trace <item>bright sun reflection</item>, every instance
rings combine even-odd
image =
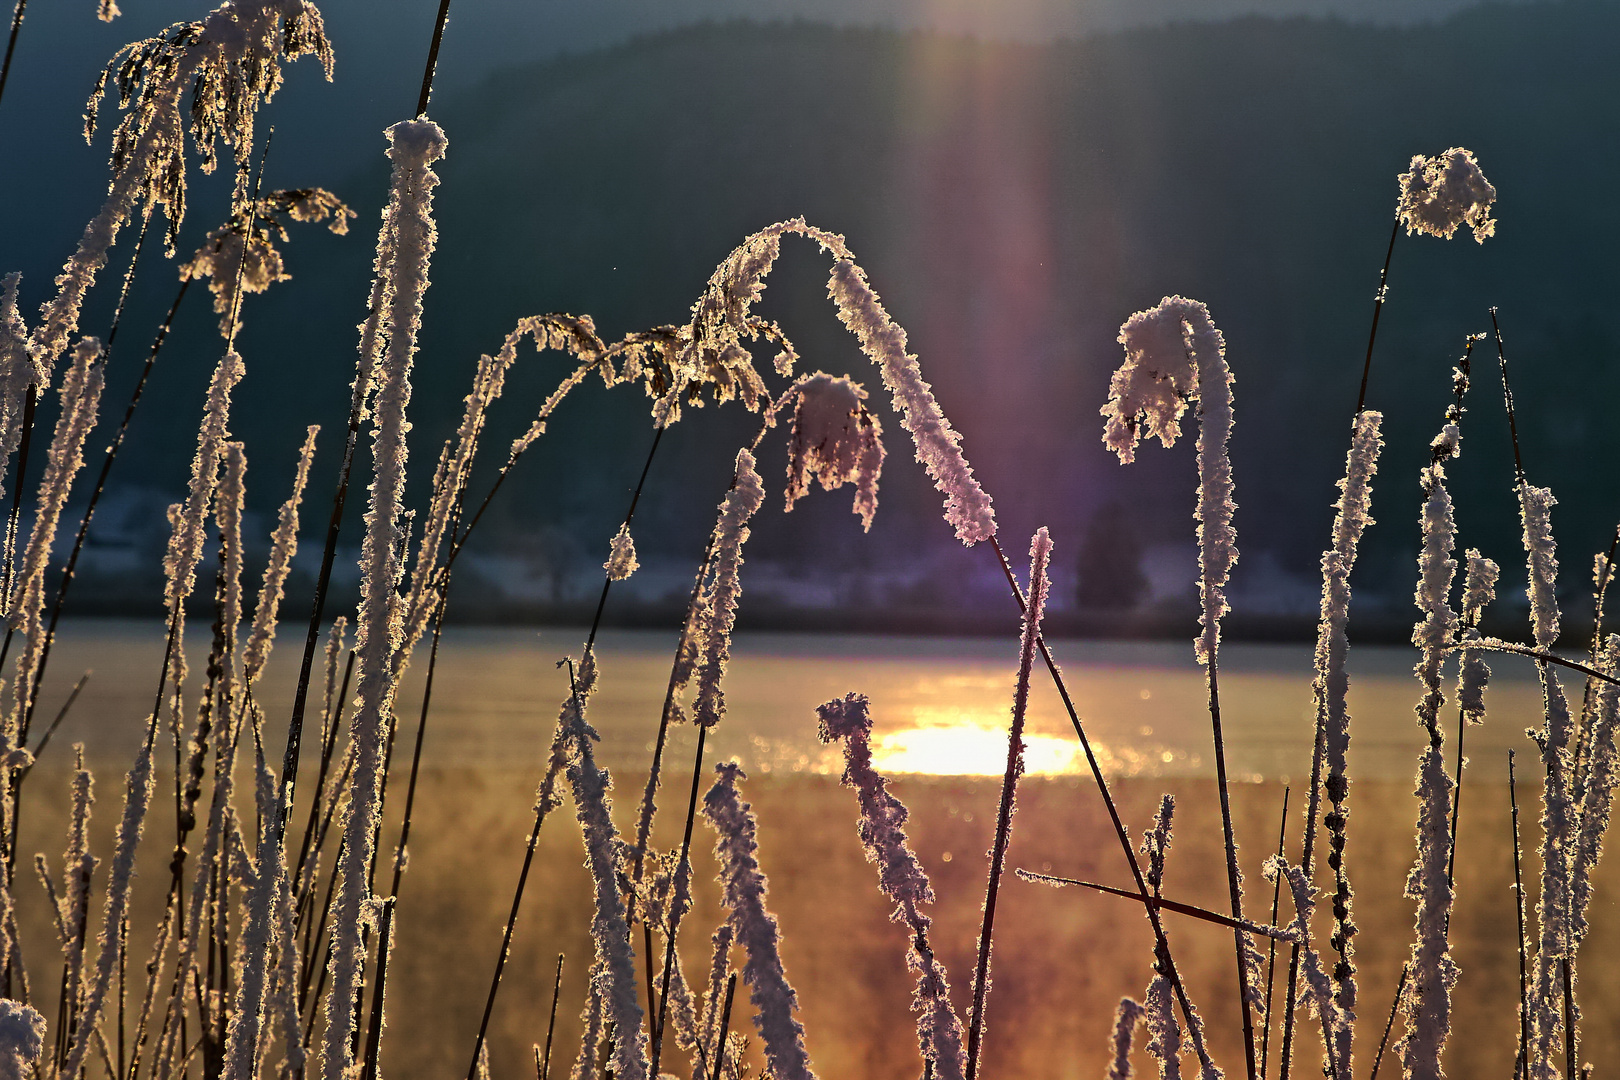
[[[1008,741],[1007,733],[977,726],[956,725],[914,728],[880,736],[873,749],[875,766],[882,772],[942,775],[1001,775],[1005,771]],[[1026,774],[1065,774],[1075,771],[1080,765],[1078,745],[1073,740],[1025,733]]]

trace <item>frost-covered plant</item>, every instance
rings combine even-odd
[[[347,839],[340,862],[341,884],[334,909],[331,981],[323,1055],[326,1076],[341,1077],[353,1058],[350,1037],[355,1022],[354,997],[364,959],[360,912],[369,895],[368,877],[378,816],[384,737],[396,683],[401,611],[396,588],[401,566],[401,517],[407,451],[405,410],[411,394],[410,377],[435,234],[430,202],[437,177],[431,166],[444,155],[447,140],[437,125],[427,120],[411,120],[391,126],[389,155],[394,164],[392,192],[383,234],[389,238],[386,269],[392,285],[382,325],[388,344],[379,364],[373,439],[374,475],[362,554],[362,594],[357,619],[358,694],[350,735],[356,751],[344,831]]]
[[[819,372],[798,380],[791,435],[785,499],[788,511],[809,490],[812,480],[818,478],[824,490],[832,491],[848,481],[856,486],[854,512],[861,517],[863,527],[869,531],[877,506],[877,486],[885,455],[880,422],[865,409],[866,390],[851,380]]]
[[[1496,189],[1485,179],[1472,152],[1463,148],[1453,147],[1434,157],[1417,155],[1412,158],[1409,171],[1399,176],[1400,194],[1397,206],[1398,221],[1409,233],[1420,232],[1449,240],[1462,225],[1470,226],[1477,243],[1495,234],[1496,223],[1490,216],[1490,208],[1496,198]]]
[[[30,1066],[36,1062],[43,1050],[46,1021],[40,1013],[28,1005],[12,1000],[0,1000],[0,1080],[24,1080]]]
[[[299,523],[299,509],[313,459],[319,426],[313,424],[307,428],[294,478],[293,490],[279,511],[278,522],[271,539],[271,551],[256,604],[252,629],[243,653],[243,672],[245,680],[251,683],[260,673],[273,647],[280,604],[283,598],[286,579],[297,551],[297,535]],[[335,674],[335,655],[329,658],[329,678]]]
[[[734,484],[723,500],[712,538],[712,581],[703,597],[696,641],[700,643],[696,664],[697,691],[693,711],[694,722],[708,728],[718,723],[725,711],[721,682],[729,657],[730,638],[741,590],[740,575],[742,548],[751,533],[747,523],[763,502],[764,492],[750,452],[744,448],[737,454]]]
[[[106,67],[86,106],[86,137],[93,135],[101,100],[110,81],[116,83],[120,108],[127,110],[113,135],[108,199],[86,227],[77,249],[57,279],[58,295],[45,306],[33,340],[34,353],[49,368],[77,327],[82,303],[118,234],[138,205],[147,213],[162,205],[168,222],[166,240],[170,255],[184,217],[186,194],[184,95],[192,91],[189,132],[205,173],[217,165],[217,145],[222,139],[242,159],[252,145],[256,109],[282,85],[282,64],[310,54],[320,59],[330,79],[332,54],[319,10],[307,0],[228,0],[201,21],[177,24],[161,35],[125,46]]]
[[[921,1054],[939,1080],[959,1080],[965,1074],[961,1024],[951,1005],[948,974],[927,939],[931,921],[920,907],[935,900],[927,875],[907,843],[903,826],[909,814],[904,805],[887,791],[887,781],[872,765],[870,742],[872,726],[867,697],[852,693],[818,707],[819,735],[823,742],[843,741],[845,765],[842,784],[855,790],[862,813],[858,830],[868,861],[877,864],[881,891],[896,905],[890,918],[908,928],[911,938],[907,956],[908,967],[919,976],[911,1006],[918,1015],[917,1032]]]
[[[639,567],[633,540],[629,531],[628,524],[622,524],[611,541],[609,558],[602,566],[610,581],[624,580],[630,577]]]
[[[240,323],[240,295],[265,292],[271,284],[292,279],[274,241],[289,242],[285,218],[299,222],[325,222],[333,234],[346,235],[349,219],[357,215],[331,193],[321,188],[280,189],[258,198],[227,224],[212,231],[190,260],[180,266],[180,277],[188,281],[207,279],[215,312],[221,315],[220,332],[228,341]],[[233,310],[237,313],[235,325],[232,321]]]
[[[785,975],[779,949],[780,935],[776,918],[766,907],[767,879],[758,862],[757,825],[749,804],[743,801],[736,783],[746,776],[734,761],[715,765],[718,778],[703,800],[703,813],[715,830],[723,899],[737,941],[748,956],[742,970],[756,1011],[754,1022],[760,1034],[767,1064],[776,1080],[815,1080],[803,1042],[803,1027],[794,1015],[798,1006],[797,995]]]
[[[1100,411],[1106,420],[1103,442],[1124,463],[1132,463],[1137,442],[1157,436],[1167,448],[1180,436],[1179,422],[1188,404],[1196,399],[1200,422],[1197,449],[1199,484],[1195,516],[1198,526],[1202,634],[1194,641],[1196,658],[1206,667],[1232,917],[1242,921],[1242,880],[1228,797],[1217,675],[1221,619],[1229,608],[1224,590],[1238,555],[1232,517],[1235,508],[1228,442],[1232,426],[1232,375],[1225,356],[1225,340],[1203,303],[1171,295],[1153,308],[1134,313],[1121,327],[1118,338],[1127,356],[1110,381],[1110,398]],[[1261,959],[1245,932],[1233,929],[1246,1047],[1252,1065],[1254,1055],[1251,1009],[1263,1005]]]

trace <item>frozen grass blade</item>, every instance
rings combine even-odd
[[[1007,763],[1003,779],[980,931],[965,1062],[967,1080],[973,1080],[977,1074],[990,978],[990,957],[998,892],[1011,831],[1018,778],[1024,773],[1024,746],[1022,737],[1028,700],[1030,677],[1048,589],[1047,569],[1052,547],[1046,527],[1040,528],[1032,539],[1028,603],[1025,613],[1010,729]]]
[[[785,975],[780,955],[778,923],[766,906],[767,880],[758,863],[757,824],[749,804],[743,801],[736,785],[744,774],[734,761],[715,766],[718,778],[704,798],[702,810],[717,834],[716,848],[725,905],[731,925],[747,956],[743,971],[756,1012],[754,1021],[762,1040],[766,1062],[777,1080],[815,1080],[803,1042],[803,1027],[795,1016],[797,995]],[[722,1039],[716,1054],[717,1069],[723,1057],[727,1017],[722,1019]]]
[[[890,917],[909,930],[908,967],[919,976],[911,1004],[917,1015],[918,1046],[928,1069],[936,1080],[959,1080],[964,1074],[961,1022],[951,1005],[949,979],[927,938],[932,922],[920,907],[935,900],[927,875],[908,844],[903,828],[909,813],[902,803],[887,791],[887,780],[873,768],[870,745],[872,725],[867,697],[852,693],[818,707],[820,739],[824,742],[843,741],[845,762],[842,784],[855,790],[862,815],[858,830],[868,861],[877,864],[881,890],[896,906]]]

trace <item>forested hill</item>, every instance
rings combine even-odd
[[[552,310],[592,314],[605,335],[682,320],[716,262],[754,228],[796,215],[845,235],[916,351],[996,505],[1009,554],[1041,523],[1058,538],[1059,595],[1072,598],[1082,538],[1138,552],[1160,597],[1189,566],[1194,478],[1191,446],[1145,449],[1128,469],[1102,450],[1100,415],[1123,317],[1174,292],[1206,301],[1225,334],[1236,382],[1237,594],[1261,610],[1309,610],[1348,438],[1375,287],[1392,221],[1397,177],[1413,154],[1469,146],[1500,193],[1496,238],[1399,238],[1368,398],[1386,417],[1387,446],[1360,576],[1364,593],[1407,605],[1415,568],[1418,470],[1441,420],[1464,335],[1490,329],[1489,306],[1498,306],[1515,385],[1524,463],[1531,481],[1554,486],[1567,587],[1578,591],[1620,517],[1616,244],[1620,242],[1619,4],[1593,2],[1477,9],[1434,27],[1384,29],[1305,19],[1170,27],[1037,47],[810,25],[727,24],[677,32],[502,74],[434,104],[451,141],[436,202],[440,232],[413,409],[419,436],[413,474],[423,481],[457,413],[478,353],[493,351],[518,317]],[[320,419],[338,437],[387,171],[382,156],[363,176],[320,178],[363,212],[350,237],[294,236],[287,253],[293,281],[249,302],[243,348],[250,372],[236,429],[253,451],[258,503],[271,506],[304,424]],[[812,495],[785,519],[774,494],[750,547],[784,601],[885,609],[994,592],[993,564],[976,552],[959,552],[885,402],[890,455],[876,526],[862,538],[844,492]],[[598,567],[652,435],[645,399],[595,386],[571,403],[495,505],[482,551],[492,566],[526,566],[566,592]],[[738,446],[756,423],[734,405],[689,416],[659,453],[635,534],[645,564],[696,559]],[[1453,482],[1463,543],[1519,564],[1511,455],[1492,345],[1481,350]],[[791,241],[762,308],[793,336],[808,368],[851,373],[885,396],[825,300],[826,256]],[[198,304],[173,375],[165,438],[142,438],[124,480],[178,490],[212,322]],[[493,445],[516,432],[567,362],[523,359]],[[764,454],[767,481],[780,488],[781,447]]]

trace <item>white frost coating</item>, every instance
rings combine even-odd
[[[1412,640],[1421,655],[1413,670],[1425,690],[1415,711],[1432,740],[1439,740],[1438,714],[1444,698],[1441,686],[1441,670],[1447,647],[1451,644],[1457,625],[1457,616],[1450,606],[1449,596],[1457,565],[1450,555],[1454,548],[1455,530],[1450,497],[1444,485],[1444,473],[1438,464],[1423,469],[1423,484],[1429,490],[1421,520],[1423,542],[1418,559],[1419,579],[1414,600],[1422,616],[1413,630]]]
[[[1570,862],[1577,828],[1576,809],[1571,793],[1571,743],[1573,728],[1569,705],[1560,680],[1545,663],[1539,665],[1546,724],[1535,736],[1547,778],[1543,787],[1541,892],[1537,907],[1538,939],[1529,992],[1531,1039],[1528,1069],[1531,1080],[1548,1080],[1557,1073],[1559,1034],[1562,1030],[1562,960],[1570,954],[1571,938]],[[1550,509],[1556,502],[1549,490],[1520,482],[1518,489],[1528,570],[1528,590],[1533,637],[1538,648],[1549,649],[1558,637],[1560,616],[1556,598],[1557,556],[1550,523]]]
[[[803,1027],[795,1016],[798,997],[786,977],[779,951],[779,933],[777,921],[766,906],[767,880],[758,863],[757,825],[749,804],[743,801],[735,784],[746,776],[735,762],[716,764],[717,780],[703,799],[703,813],[717,833],[716,850],[725,905],[737,939],[747,955],[743,971],[756,1012],[753,1021],[761,1037],[766,1062],[775,1080],[815,1080],[803,1041]]]
[[[877,864],[882,891],[896,906],[890,917],[909,930],[908,967],[919,976],[911,1006],[918,1015],[917,1030],[920,1050],[937,1080],[961,1080],[965,1066],[960,1019],[951,1007],[948,974],[927,939],[931,920],[919,907],[935,900],[928,877],[907,843],[903,827],[909,813],[901,802],[887,791],[885,778],[873,768],[870,748],[871,722],[867,697],[852,693],[818,707],[819,735],[823,743],[843,739],[845,762],[842,784],[856,791],[861,814],[858,830],[868,861]]]
[[[306,439],[301,450],[292,492],[279,511],[278,522],[271,539],[271,551],[256,604],[252,629],[243,653],[243,677],[250,683],[258,676],[273,647],[280,604],[283,598],[285,582],[297,549],[297,536],[299,525],[299,509],[313,458],[319,425],[307,427]],[[329,655],[329,676],[335,673],[335,660]]]
[[[586,851],[586,862],[593,878],[595,903],[591,929],[596,951],[596,966],[593,981],[607,1017],[616,1025],[611,1069],[620,1080],[645,1080],[649,1071],[647,1038],[639,1001],[634,952],[630,946],[626,902],[619,888],[618,863],[619,835],[611,817],[609,774],[595,763],[592,745],[599,738],[585,720],[586,707],[596,682],[595,658],[587,651],[565,710],[567,736],[574,752],[566,770]]]
[[[581,1015],[582,1036],[579,1053],[571,1074],[571,1080],[592,1080],[597,1074],[597,1050],[602,1038],[604,1021],[602,1003],[600,963],[594,963],[589,973],[586,1004]]]
[[[235,690],[238,673],[236,647],[242,615],[242,574],[244,566],[242,519],[245,496],[246,450],[241,442],[227,442],[222,449],[222,467],[216,495],[216,520],[219,531],[221,557],[218,618],[220,677],[220,699],[227,724],[240,723],[239,719],[234,720],[236,699]]]
[[[1284,874],[1294,900],[1295,918],[1288,928],[1301,945],[1302,999],[1335,1035],[1334,1044],[1340,1043],[1336,1033],[1354,1020],[1354,1015],[1345,1013],[1335,998],[1332,981],[1323,966],[1321,956],[1310,943],[1310,923],[1315,910],[1314,890],[1299,867],[1289,865],[1273,854],[1265,862],[1265,878],[1274,882],[1278,873]],[[1332,1064],[1338,1068],[1336,1072],[1324,1061],[1323,1074],[1338,1080],[1351,1080],[1350,1062],[1335,1055]]]
[[[88,336],[76,348],[74,362],[65,379],[60,394],[62,407],[49,449],[46,469],[41,479],[32,533],[20,565],[10,624],[23,638],[23,647],[16,660],[11,713],[5,719],[0,738],[0,751],[8,752],[16,747],[19,727],[31,701],[37,669],[45,646],[46,631],[42,619],[45,601],[45,577],[60,520],[74,481],[83,464],[83,447],[96,421],[104,377],[101,343]]]
[[[1558,566],[1550,519],[1550,508],[1558,503],[1549,489],[1532,487],[1527,483],[1520,483],[1518,493],[1520,502],[1524,544],[1528,558],[1532,629],[1537,647],[1544,650],[1551,647],[1558,637],[1560,613],[1556,595],[1556,581]]]
[[[1195,646],[1200,663],[1209,664],[1219,643],[1219,621],[1228,609],[1224,588],[1237,557],[1236,535],[1231,523],[1233,486],[1227,442],[1232,426],[1232,376],[1224,354],[1224,339],[1204,304],[1178,296],[1164,297],[1157,307],[1135,313],[1122,324],[1118,339],[1125,348],[1127,358],[1111,379],[1110,398],[1100,411],[1107,419],[1103,441],[1125,463],[1133,462],[1135,445],[1142,439],[1156,437],[1168,448],[1180,434],[1179,420],[1189,402],[1197,398],[1201,422],[1198,440],[1199,491],[1196,511],[1200,552],[1201,634]]]
[[[1482,639],[1477,627],[1485,608],[1494,600],[1499,568],[1493,561],[1483,557],[1477,549],[1470,549],[1466,556],[1466,571],[1462,607],[1465,626],[1462,637],[1464,645]],[[1465,648],[1461,654],[1458,687],[1458,704],[1470,723],[1482,723],[1485,711],[1484,695],[1491,673],[1481,651]]]
[[[1114,1027],[1110,1040],[1111,1062],[1105,1080],[1132,1080],[1134,1074],[1130,1058],[1135,1028],[1144,1020],[1147,1011],[1130,997],[1122,997],[1116,1011]]]
[[[103,908],[103,921],[98,940],[98,954],[96,966],[86,986],[77,1030],[60,1076],[76,1076],[84,1063],[92,1034],[97,1032],[116,965],[123,922],[127,912],[135,865],[135,857],[154,786],[152,766],[154,739],[149,737],[143,740],[132,768],[128,775],[123,814],[118,828]],[[156,716],[149,719],[150,728],[155,729]]]
[[[608,579],[616,581],[626,579],[632,575],[639,566],[632,537],[626,524],[622,524],[610,543],[610,555],[604,566]]]
[[[722,922],[711,937],[712,949],[709,986],[704,997],[704,1004],[700,1025],[704,1049],[707,1059],[712,1061],[719,1033],[724,988],[729,970],[729,955],[735,932],[731,922],[728,918]]]
[[[334,905],[330,992],[323,1050],[323,1074],[331,1080],[343,1077],[352,1061],[350,1038],[355,1023],[354,998],[365,956],[361,930],[361,911],[369,896],[367,877],[375,844],[385,732],[397,681],[396,652],[400,631],[400,604],[395,588],[401,572],[399,520],[405,479],[407,421],[404,413],[411,397],[410,373],[422,311],[421,302],[436,234],[431,215],[432,191],[439,181],[430,166],[446,147],[442,131],[429,120],[412,120],[393,125],[388,131],[394,165],[389,219],[383,228],[393,233],[391,277],[393,288],[383,324],[389,337],[377,376],[373,445],[374,472],[361,557],[361,599],[357,617],[357,702],[349,730],[356,754],[343,833],[348,837],[338,868],[342,883]]]
[[[9,466],[10,459],[20,443],[27,391],[30,385],[43,387],[49,383],[49,368],[39,363],[30,349],[28,331],[17,305],[17,292],[20,282],[20,274],[10,273],[0,283],[0,478]]]
[[[1369,512],[1372,485],[1382,447],[1380,412],[1364,411],[1354,417],[1345,473],[1341,480],[1330,549],[1322,557],[1323,580],[1313,682],[1317,729],[1321,732],[1322,762],[1327,767],[1324,783],[1310,790],[1308,820],[1316,820],[1324,792],[1334,805],[1325,819],[1330,850],[1327,860],[1334,871],[1335,938],[1348,943],[1357,931],[1352,916],[1353,893],[1344,861],[1349,785],[1347,754],[1350,740],[1347,661],[1348,647],[1347,626],[1351,593],[1349,580],[1363,532],[1373,521]],[[1347,981],[1349,997],[1335,1006],[1353,1012],[1354,981]],[[1351,1033],[1345,1025],[1337,1030],[1347,1049]]]
[[[167,580],[164,596],[171,612],[178,610],[195,589],[197,565],[201,557],[206,533],[206,522],[210,501],[214,493],[223,444],[227,438],[232,392],[244,373],[242,358],[235,351],[225,353],[215,369],[207,396],[186,500],[175,522],[164,563]]]
[[[1595,693],[1587,777],[1579,811],[1579,822],[1571,863],[1571,955],[1580,946],[1588,929],[1586,914],[1591,898],[1591,877],[1602,855],[1603,839],[1610,822],[1613,793],[1620,776],[1620,764],[1617,760],[1616,736],[1620,723],[1620,686],[1603,680],[1598,683]],[[1620,669],[1620,636],[1610,635],[1601,661],[1604,670],[1613,673]]]
[[[1420,806],[1417,827],[1417,855],[1405,887],[1405,896],[1418,900],[1414,938],[1403,997],[1407,1019],[1405,1033],[1396,1048],[1403,1065],[1403,1075],[1410,1080],[1443,1080],[1442,1053],[1451,1028],[1451,994],[1458,977],[1458,969],[1449,952],[1448,928],[1455,893],[1447,877],[1452,845],[1449,819],[1453,782],[1446,772],[1439,729],[1431,728],[1430,743],[1420,759],[1416,791]]]
[[[797,385],[785,489],[786,509],[790,512],[797,500],[809,491],[812,479],[819,479],[824,490],[831,491],[850,481],[857,488],[853,511],[862,518],[863,528],[869,531],[877,506],[878,480],[886,453],[881,441],[881,424],[861,405],[868,393],[855,381],[818,372],[801,378]]]
[[[1175,1014],[1174,1001],[1170,981],[1162,974],[1156,974],[1150,983],[1146,994],[1145,1019],[1151,1037],[1146,1050],[1159,1060],[1159,1073],[1161,1080],[1181,1080],[1179,1056],[1182,1046],[1181,1031]]]
[[[694,723],[712,728],[724,716],[725,706],[721,683],[729,657],[729,644],[741,590],[740,569],[743,562],[741,551],[750,534],[747,523],[763,502],[764,491],[754,465],[754,458],[746,448],[738,452],[734,485],[723,500],[711,543],[714,553],[712,579],[702,602],[702,622],[698,635],[702,651],[696,667],[697,691],[694,706]]]
[[[29,1073],[29,1069],[42,1053],[46,1022],[44,1017],[32,1007],[13,1000],[0,1000],[0,1080],[23,1080]]]
[[[272,970],[270,958],[278,944],[285,951],[296,947],[288,941],[278,941],[278,900],[285,877],[281,864],[279,839],[274,828],[260,827],[256,858],[245,869],[245,918],[235,948],[247,961],[240,966],[238,983],[228,1025],[221,1080],[256,1080],[258,1054]],[[276,795],[277,780],[260,755],[256,764],[256,801],[260,822],[273,821],[280,813],[280,802]]]
[[[907,352],[907,333],[890,318],[860,268],[846,256],[835,264],[829,280],[829,294],[837,306],[840,321],[857,337],[864,352],[876,363],[904,427],[914,439],[917,459],[924,464],[937,489],[946,495],[945,517],[962,543],[969,545],[992,538],[997,533],[991,499],[980,486],[961,450],[961,439],[940,409],[929,384],[922,378],[917,358]]]
[[[1409,171],[1399,175],[1400,191],[1397,207],[1398,220],[1409,233],[1419,232],[1449,240],[1462,225],[1471,226],[1475,240],[1480,243],[1494,234],[1496,223],[1490,216],[1490,208],[1496,198],[1496,190],[1484,177],[1471,150],[1454,147],[1435,157],[1413,156]]]

